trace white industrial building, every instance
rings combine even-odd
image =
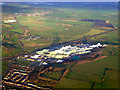
[[[105,44],[103,45],[99,43],[95,44],[97,45],[84,45],[84,47],[82,43],[80,46],[73,46],[69,45],[67,46],[63,46],[60,48],[50,50],[52,49],[44,49],[40,51],[35,52],[39,55],[34,55],[30,57],[33,59],[37,59],[37,61],[41,61],[43,60],[39,59],[38,60],[39,56],[45,59],[54,58],[58,60],[55,62],[59,63],[64,61],[61,59],[65,58],[70,57],[77,54],[83,54],[90,53],[92,49],[100,47],[105,47],[106,45]],[[44,62],[43,65],[46,65],[48,63]],[[27,55],[24,57],[29,57]]]

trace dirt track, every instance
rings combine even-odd
[[[62,77],[66,76],[69,71],[68,68],[64,73]]]
[[[108,56],[101,56],[101,57],[94,59],[94,61],[107,57]]]
[[[93,62],[88,60],[82,60],[84,61],[79,61],[76,65],[82,64],[90,62]]]

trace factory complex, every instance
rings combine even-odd
[[[96,48],[103,47],[107,46],[105,44],[103,45],[99,43],[98,43],[94,45],[88,44],[81,44],[74,46],[69,45],[67,46],[61,46],[51,47],[47,49],[39,50],[41,51],[36,51],[34,54],[30,55],[24,55],[24,56],[23,58],[27,60],[34,61],[42,62],[38,65],[47,65],[47,62],[53,62],[60,63],[64,62],[64,59],[67,59],[73,57],[77,55],[81,55],[91,53],[92,50]]]

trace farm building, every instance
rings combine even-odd
[[[17,22],[17,20],[3,20],[4,23],[12,23]]]

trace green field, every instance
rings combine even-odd
[[[60,72],[50,72],[49,74],[49,72],[46,74],[42,73],[44,74],[40,75],[54,80],[59,80],[61,77],[63,73],[62,71]]]
[[[87,73],[75,72],[69,72],[66,77],[67,79],[80,80],[91,83],[93,82],[100,83],[100,81],[101,81],[99,76]]]
[[[56,86],[55,89],[58,88],[90,88],[92,84],[82,81],[69,79],[63,78],[65,79],[61,79]]]
[[[65,79],[61,79],[58,83],[55,88],[90,88],[92,84],[82,81],[69,79],[63,78]]]
[[[22,34],[23,32],[23,30],[19,28],[17,29],[9,30],[12,32],[16,32]]]
[[[65,79],[61,79],[57,84],[55,88],[61,88],[74,87],[74,86],[74,84],[70,86],[69,85],[71,84],[70,80],[76,81],[76,85],[75,87],[79,87],[77,85],[77,83],[80,81],[88,84],[85,85],[91,85],[87,88],[91,88],[94,82],[95,84],[93,88],[118,88],[118,52],[117,48],[114,46],[109,46],[105,48],[103,52],[105,52],[105,51],[110,53],[112,51],[117,50],[113,55],[114,56],[109,56],[113,53],[109,54],[105,54],[103,55],[108,55],[108,57],[103,58],[92,62],[84,63],[86,64],[75,65],[73,66],[64,78]],[[104,72],[105,74],[104,78],[104,81],[101,85],[101,81],[103,77],[104,74]],[[106,68],[111,69],[111,71],[106,71],[106,73],[105,72],[105,69]],[[84,84],[81,84],[80,88],[84,87],[85,89]],[[65,83],[66,81],[66,84],[63,84],[61,83]],[[109,86],[110,85],[112,86]]]
[[[56,36],[59,37],[62,42],[65,41],[70,40],[74,40],[78,38],[82,37],[82,35],[88,32],[89,30],[90,32],[91,26],[90,28],[91,24],[90,22],[80,22],[80,21],[76,23],[77,22],[65,21],[67,22],[60,20],[55,20],[47,18],[39,17],[37,16],[33,17],[23,16],[21,17],[17,17],[18,21],[22,24],[20,25],[27,26],[29,28],[30,32],[30,34],[35,35],[36,35],[36,34],[44,37],[48,37],[55,38]],[[74,24],[79,24],[78,26],[72,25]],[[68,29],[67,31],[65,30]],[[68,25],[70,26],[67,26]]]
[[[7,57],[12,56],[20,52],[21,51],[20,48],[15,48],[17,49],[9,47],[5,48],[4,46],[2,49],[2,57]],[[9,48],[9,50],[7,49]]]
[[[63,68],[67,68],[71,65],[69,64],[54,64],[50,67],[56,68],[54,67]]]
[[[118,31],[113,31],[115,32],[112,32],[105,34],[93,37],[94,38],[90,38],[90,40],[99,41],[103,42],[107,44],[118,44]]]
[[[95,85],[94,89],[95,88],[117,88],[118,86],[118,72],[114,71],[108,71],[106,74],[105,79],[102,85]]]
[[[106,88],[110,87],[115,88],[119,87],[118,86],[117,80],[118,78],[117,69],[118,71],[118,57],[116,56],[110,56],[112,57],[108,57],[95,61],[84,64],[78,65],[73,66],[72,70],[71,68],[72,72],[69,72],[65,77],[65,79],[61,79],[58,83],[55,88],[65,88],[63,87],[68,88],[68,87],[71,88],[77,87],[75,88],[79,87],[77,86],[79,81],[83,82],[80,87],[78,88],[85,88],[84,84],[83,83],[87,83],[86,86],[86,88],[89,83],[90,86],[88,88],[92,87],[92,83],[96,83],[97,85],[93,88],[99,88],[97,87]],[[111,71],[107,71],[105,76],[104,81],[102,85],[100,85],[101,81],[101,78],[104,72],[105,67],[106,68],[109,68],[113,70]],[[76,81],[75,83],[77,84],[75,85],[73,84],[72,86],[73,81]],[[112,84],[111,85],[111,86],[108,85]],[[61,84],[64,83],[66,84]],[[70,81],[71,79],[71,83]]]
[[[32,61],[24,60],[17,60],[17,63],[20,65],[25,66],[29,66],[31,62]]]
[[[108,46],[103,49],[103,53],[101,53],[105,56],[110,56],[114,53],[112,52],[115,52],[114,56],[115,54],[117,57],[118,53],[118,47],[116,46],[110,45]]]
[[[119,76],[118,72],[114,71],[109,71],[106,73],[105,80],[102,85],[103,89],[104,87],[107,88],[111,88],[118,87],[118,74]]]
[[[81,72],[95,75],[100,75],[101,76],[103,74],[104,70],[104,68],[109,68],[114,70],[118,70],[118,56],[109,56],[111,57],[106,57],[102,59],[92,62],[80,65],[77,65],[72,68],[72,71],[77,72]]]

